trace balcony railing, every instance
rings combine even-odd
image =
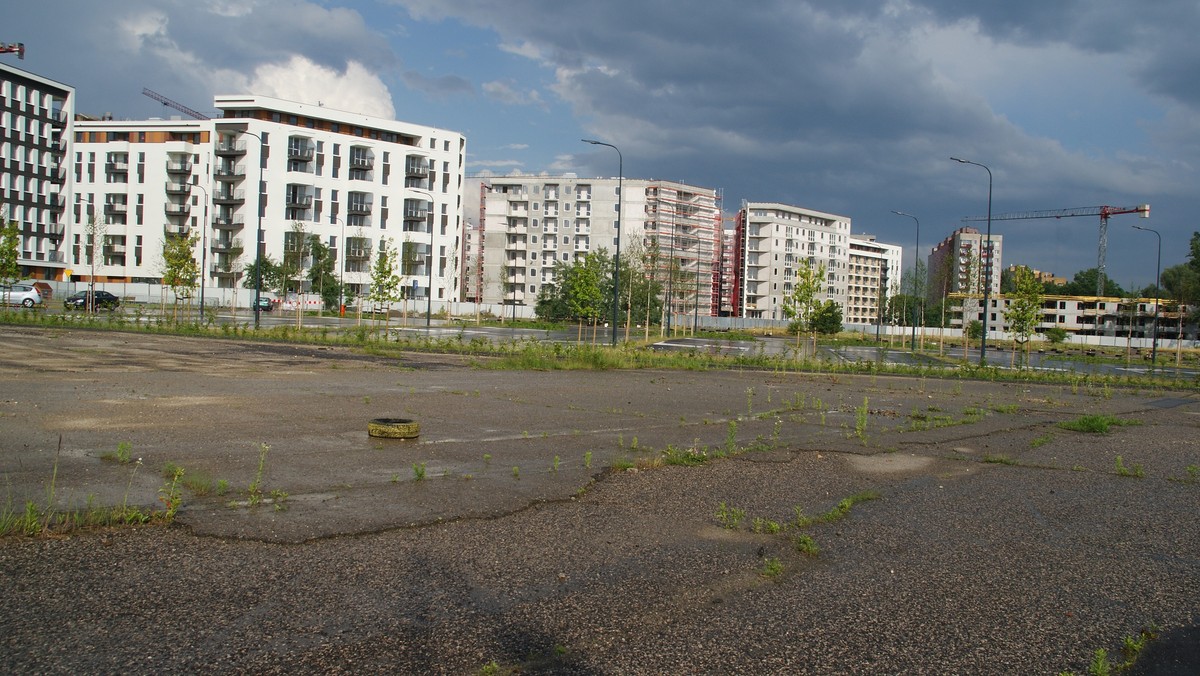
[[[425,220],[430,212],[425,209],[405,209],[402,217],[406,220]]]
[[[349,165],[351,168],[362,169],[371,169],[373,166],[374,158],[370,156],[352,156],[349,160]]]
[[[422,161],[410,161],[405,162],[405,173],[409,176],[426,176],[429,172],[429,163]]]
[[[235,165],[231,166],[219,166],[214,171],[214,176],[219,179],[230,179],[243,178],[245,175],[245,170],[244,165]]]
[[[126,214],[128,211],[128,205],[125,203],[105,203],[104,208],[104,213],[107,215],[115,215]]]
[[[214,228],[229,229],[236,229],[244,226],[244,219],[240,216],[235,217],[214,217],[212,223]]]
[[[311,207],[313,197],[312,195],[291,193],[285,196],[285,203],[288,208],[294,208],[307,209]]]
[[[350,202],[347,206],[347,213],[355,215],[366,215],[371,213],[372,209],[372,202]]]
[[[219,141],[213,150],[219,155],[242,155],[246,153],[246,141]]]
[[[106,171],[111,172],[124,173],[128,172],[128,161],[112,161],[106,163]]]
[[[168,215],[174,216],[187,215],[190,211],[190,205],[186,204],[166,203],[164,206],[165,213]]]
[[[311,146],[289,146],[288,151],[288,159],[307,161],[311,161],[314,156],[314,148]]]
[[[212,199],[215,204],[230,204],[241,203],[245,201],[245,195],[243,190],[236,190],[238,191],[215,192]]]
[[[185,161],[183,162],[167,162],[167,169],[168,173],[190,173],[192,169],[192,163]]]
[[[186,224],[166,224],[164,227],[164,232],[169,235],[178,236],[186,236],[190,231],[190,227]]]
[[[346,256],[348,260],[366,260],[371,258],[372,254],[372,249],[368,248],[348,248],[346,252]]]
[[[165,185],[165,191],[169,194],[189,194],[191,190],[191,185],[186,183],[179,183],[167,182]]]

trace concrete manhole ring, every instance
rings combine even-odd
[[[369,421],[368,426],[369,437],[404,439],[410,439],[419,437],[419,423],[412,419],[400,418],[377,418]]]

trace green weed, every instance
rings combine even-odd
[[[592,455],[593,455],[592,451],[587,451],[584,455],[584,465],[586,469],[591,469],[592,465]]]
[[[772,520],[759,517],[755,517],[752,521],[752,532],[763,534],[774,534],[779,533],[782,529],[781,524]]]
[[[415,482],[423,481],[426,477],[426,463],[412,463],[413,478]]]
[[[763,565],[759,573],[764,577],[771,578],[775,577],[782,573],[784,568],[782,562],[777,557],[768,557],[763,560]]]
[[[1032,448],[1037,448],[1046,444],[1050,442],[1053,438],[1052,434],[1047,433],[1031,440],[1030,444]]]
[[[718,506],[716,513],[717,520],[724,528],[732,530],[737,529],[741,521],[745,518],[746,512],[742,509],[728,506],[725,502],[721,502]]]
[[[1141,421],[1125,419],[1119,419],[1114,416],[1105,414],[1088,414],[1073,420],[1060,422],[1057,427],[1073,431],[1098,434],[1107,434],[1112,426],[1134,426],[1141,425]]]
[[[798,534],[793,539],[793,544],[796,551],[806,556],[813,557],[819,555],[819,548],[815,541],[810,535],[804,534]]]
[[[1144,468],[1139,464],[1135,464],[1131,467],[1125,467],[1122,456],[1118,455],[1115,460],[1115,471],[1117,475],[1125,477],[1144,478]]]

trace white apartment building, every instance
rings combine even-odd
[[[555,264],[571,262],[601,248],[615,253],[618,226],[623,224],[620,247],[624,256],[635,242],[657,246],[663,286],[672,285],[673,310],[677,313],[701,311],[706,315],[715,314],[718,295],[714,289],[715,235],[721,222],[718,191],[669,181],[623,179],[622,222],[618,222],[618,178],[580,178],[572,173],[558,176],[519,175],[470,178],[467,182],[468,203],[466,245],[463,252],[463,298],[501,304],[534,305],[540,288],[555,281]]]
[[[738,237],[743,247],[741,283],[741,317],[784,320],[784,298],[792,293],[798,263],[806,258],[814,266],[824,265],[826,269],[826,285],[823,300],[833,300],[846,310],[851,218],[773,202],[744,202],[737,219]]]
[[[873,324],[879,319],[881,303],[898,292],[902,268],[902,247],[876,241],[875,235],[851,234],[850,239],[846,289],[847,304],[843,307],[843,322],[850,324]]]
[[[119,122],[111,120],[80,122],[76,130],[76,221],[82,227],[94,213],[103,216],[103,255],[97,258],[95,274],[99,281],[153,281],[161,278],[162,245],[166,236],[200,234],[195,258],[204,263],[205,286],[226,289],[243,288],[246,267],[254,262],[258,240],[263,255],[279,262],[295,243],[297,227],[328,245],[351,295],[368,293],[372,259],[384,240],[408,253],[400,270],[409,297],[447,301],[455,298],[457,281],[455,260],[462,223],[462,170],[465,160],[465,137],[460,133],[262,96],[217,96],[214,103],[223,116],[212,120]],[[81,227],[75,232],[77,277],[92,275]]]
[[[927,291],[930,299],[939,300],[952,293],[982,294],[985,287],[990,283],[990,294],[999,294],[1002,266],[1003,236],[994,234],[990,238],[990,251],[988,251],[988,236],[971,227],[964,227],[957,230],[933,247],[927,259]]]
[[[0,195],[4,218],[18,225],[20,232],[18,259],[24,277],[53,280],[62,280],[68,266],[66,235],[66,208],[71,189],[71,179],[65,157],[73,132],[75,95],[74,88],[5,64],[0,64]]]

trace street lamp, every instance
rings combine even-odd
[[[585,143],[610,147],[617,152],[619,159],[618,197],[617,206],[617,218],[616,237],[614,260],[613,287],[612,330],[612,345],[615,346],[617,342],[617,326],[619,311],[620,240],[622,222],[623,176],[623,156],[620,150],[613,144],[589,139],[580,139]]]
[[[208,275],[207,268],[207,232],[209,225],[207,220],[208,206],[210,199],[207,189],[197,183],[193,183],[192,187],[201,189],[205,195],[205,201],[204,208],[202,212],[202,254],[200,284],[200,316],[201,322],[203,322],[205,303],[205,284]]]
[[[339,250],[341,253],[341,262],[338,269],[339,281],[339,317],[344,314],[344,270],[347,259],[347,253],[345,237],[345,221],[340,217],[331,215],[332,220],[336,223],[341,225],[339,240]]]
[[[913,291],[916,292],[918,282],[916,278],[919,271],[919,219],[912,215],[900,211],[892,210],[893,215],[894,214],[911,218],[916,222],[916,239],[914,255]],[[916,341],[917,327],[917,303],[914,297],[914,304],[911,346],[915,353],[917,347]]]
[[[1156,364],[1157,348],[1157,328],[1159,312],[1159,308],[1161,259],[1161,235],[1157,230],[1140,226],[1132,225],[1133,228],[1154,233],[1158,239],[1156,270],[1155,295],[1155,304],[1152,328],[1152,370]]]
[[[247,129],[238,129],[238,133],[252,135],[260,142],[260,149],[258,161],[259,176],[256,188],[257,229],[256,236],[255,275],[255,296],[254,307],[255,329],[260,328],[261,314],[262,268],[262,257],[264,245],[263,238],[262,216],[263,210],[262,197],[263,151],[265,142],[262,136]]]
[[[988,331],[988,322],[990,291],[992,283],[993,255],[991,239],[992,197],[993,178],[990,169],[985,165],[975,162],[954,157],[950,157],[951,160],[961,163],[975,165],[983,168],[988,172],[989,180],[988,198],[987,229],[985,249],[987,257],[986,274],[986,282],[984,288],[984,307],[980,359],[981,366],[986,364],[986,351]]]

